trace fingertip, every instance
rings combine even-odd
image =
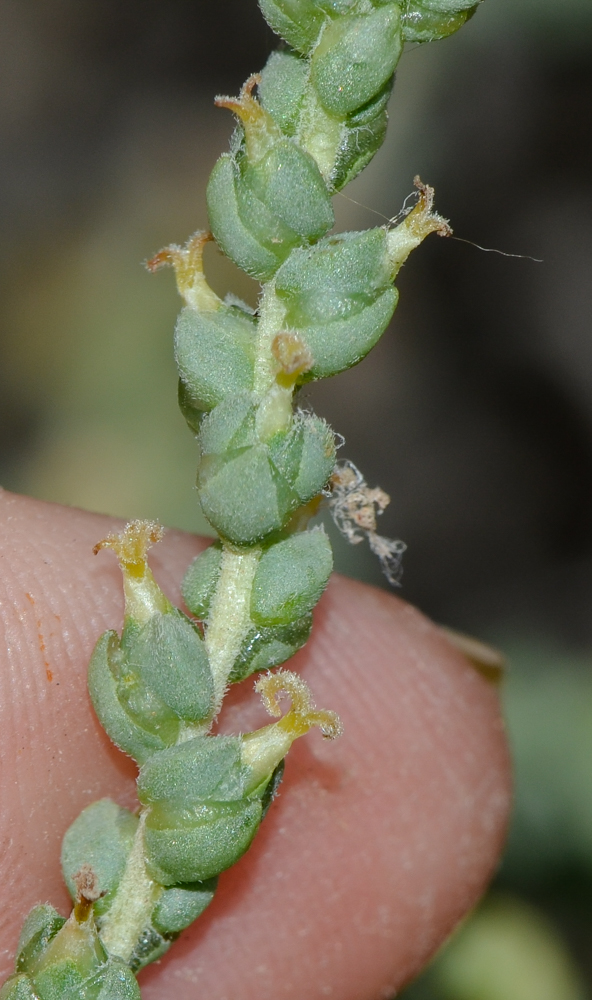
[[[203,919],[184,935],[184,942],[160,967],[145,972],[145,991],[150,999],[170,995],[189,1000],[198,984],[211,999],[260,1000],[277,996],[317,998],[333,995],[343,1000],[389,997],[419,971],[464,913],[476,903],[494,869],[504,837],[509,805],[508,757],[497,692],[421,613],[396,597],[337,576],[320,604],[310,644],[290,664],[308,680],[318,705],[338,711],[345,734],[335,742],[323,741],[317,733],[298,742],[289,754],[282,790],[251,850],[237,866],[222,876],[218,896]],[[231,693],[225,725],[230,729],[249,728],[264,721],[249,682]]]

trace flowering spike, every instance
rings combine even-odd
[[[162,538],[163,529],[154,521],[134,521],[94,546],[113,549],[122,568],[126,607],[123,632],[109,631],[99,637],[89,665],[89,693],[99,721],[114,743],[138,763],[140,810],[134,814],[105,798],[88,806],[65,833],[61,864],[75,910],[66,922],[49,904],[35,907],[23,926],[14,975],[0,990],[1,1000],[141,1000],[133,973],[163,955],[175,937],[203,912],[214,894],[217,877],[247,850],[275,793],[291,743],[315,726],[330,740],[343,731],[335,712],[315,708],[308,686],[293,671],[268,672],[287,661],[309,639],[313,611],[328,582],[334,561],[324,528],[308,526],[325,499],[338,526],[351,543],[367,540],[391,583],[398,584],[403,543],[377,534],[377,518],[390,502],[386,492],[369,486],[351,462],[336,463],[337,437],[324,420],[294,407],[294,390],[307,381],[336,375],[361,361],[385,332],[399,299],[393,280],[409,254],[429,233],[450,234],[449,224],[433,210],[434,191],[415,177],[416,203],[391,227],[328,235],[335,222],[331,197],[369,163],[385,138],[388,102],[404,40],[428,41],[454,32],[474,12],[473,0],[259,0],[265,19],[288,44],[272,54],[262,73],[250,76],[237,98],[217,97],[216,105],[231,110],[240,121],[228,150],[215,164],[206,189],[210,232],[197,231],[184,246],[168,245],[146,263],[150,272],[171,264],[184,305],[174,332],[180,407],[196,439],[199,456],[196,497],[219,539],[190,565],[181,590],[194,621],[170,604],[148,568],[148,549]],[[211,735],[228,685],[259,673],[256,689],[275,722],[243,736]],[[231,295],[222,301],[207,284],[203,266],[204,246],[211,238],[246,273],[264,283],[256,312]],[[282,715],[279,698],[289,696],[291,707]]]

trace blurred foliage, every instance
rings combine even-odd
[[[409,1000],[518,1000],[584,1000],[584,988],[565,945],[553,924],[536,909],[514,897],[506,895],[493,895],[463,925],[420,983],[405,993]]]

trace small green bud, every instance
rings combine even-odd
[[[308,640],[312,627],[312,615],[308,614],[287,625],[268,627],[255,627],[249,631],[244,640],[229,677],[231,683],[239,682],[256,672],[269,670],[283,663],[298,651]]]
[[[203,621],[207,619],[209,613],[211,601],[215,592],[220,571],[222,556],[222,550],[220,544],[212,544],[192,561],[185,575],[182,585],[182,595],[185,603],[192,615]]]
[[[256,428],[257,405],[255,401],[244,394],[223,402],[204,419],[199,439],[202,456],[198,473],[198,487],[201,506],[207,518],[221,535],[238,545],[251,544],[282,528],[290,513],[322,490],[332,471],[335,459],[335,448],[333,435],[326,423],[318,418],[303,416],[296,418],[287,432],[277,434],[265,444],[258,439]]]
[[[378,94],[392,75],[402,52],[401,20],[399,6],[393,3],[389,3],[365,15],[341,17],[326,25],[311,60],[311,81],[320,102],[327,112],[339,117],[355,112]]]
[[[250,770],[243,766],[240,757],[241,739],[234,737],[198,737],[155,755],[141,769],[138,781],[138,794],[141,802],[149,807],[146,823],[145,840],[149,867],[157,881],[166,886],[181,882],[201,881],[214,877],[237,861],[249,846],[261,820],[263,787],[251,788],[252,783]]]
[[[311,611],[318,601],[328,581],[333,565],[332,553],[329,540],[322,527],[292,535],[293,536],[270,547],[261,557],[255,575],[251,599],[251,618],[259,626],[288,625]]]
[[[85,866],[91,869],[96,879],[96,887],[99,897],[94,904],[95,917],[100,918],[109,908],[123,874],[138,826],[138,818],[128,810],[121,807],[109,799],[101,799],[84,809],[67,831],[63,839],[61,858],[64,879],[72,899],[76,901],[79,891],[76,877]]]
[[[66,922],[64,918],[49,904],[40,904],[32,909],[26,919],[21,931],[17,948],[15,967],[17,973],[26,972],[35,966],[51,941]]]
[[[100,984],[97,978],[106,964],[108,957],[99,939],[92,913],[92,902],[79,895],[79,901],[72,914],[55,936],[30,970],[35,992],[41,1000],[61,1000],[65,996],[78,1000],[88,996],[94,998],[99,996]]]
[[[387,248],[386,229],[380,228],[360,233],[347,233],[325,239],[313,248],[295,251],[278,272],[276,279],[276,293],[286,308],[285,321],[288,328],[296,330],[309,349],[313,360],[311,368],[301,376],[301,381],[326,377],[337,373],[358,363],[376,343],[386,328],[396,305],[398,296],[392,285],[392,271]]]
[[[273,118],[250,94],[259,77],[252,77],[247,81],[238,99],[217,98],[217,105],[229,108],[240,118],[244,132],[244,144],[230,157],[222,157],[212,174],[207,191],[208,207],[212,232],[225,253],[239,266],[255,277],[265,279],[270,277],[295,246],[318,239],[334,224],[334,216],[330,196],[314,159],[295,143],[283,136]]]
[[[152,522],[131,522],[120,536],[109,536],[94,549],[106,547],[114,549],[121,563],[126,593],[126,617],[121,642],[115,633],[106,633],[98,642],[89,665],[89,689],[97,715],[114,742],[141,763],[151,753],[173,743],[177,739],[180,722],[195,724],[209,719],[213,704],[213,682],[204,641],[194,625],[166,599],[158,587],[147,565],[146,557],[149,546],[161,536]]]

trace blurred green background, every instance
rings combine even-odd
[[[462,240],[543,259],[543,263],[479,251],[467,243],[432,239],[413,256],[398,281],[402,298],[390,331],[360,368],[306,391],[305,398],[345,436],[344,454],[393,496],[381,529],[408,542],[402,594],[439,621],[497,643],[509,658],[504,695],[516,763],[516,809],[506,854],[489,897],[406,996],[418,1000],[572,1000],[592,996],[592,341],[590,328],[592,243],[592,3],[588,0],[487,0],[472,21],[451,40],[407,50],[398,73],[387,143],[370,168],[336,200],[339,229],[367,227],[397,213],[416,173],[436,187],[438,206]],[[235,92],[249,73],[261,67],[275,43],[252,0],[126,0],[0,0],[0,218],[0,483],[10,490],[124,516],[154,517],[189,530],[203,530],[193,491],[196,446],[177,411],[171,333],[178,306],[172,274],[149,276],[140,264],[164,244],[181,241],[205,223],[204,189],[209,171],[231,134],[231,116],[211,106],[216,92]],[[208,246],[207,275],[221,294],[230,288],[254,304],[257,288]],[[340,570],[383,584],[370,554],[335,540]]]

